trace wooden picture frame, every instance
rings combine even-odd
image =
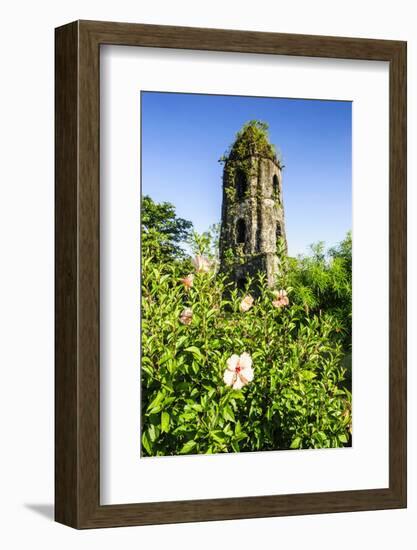
[[[56,29],[56,277],[55,465],[55,517],[57,521],[75,528],[91,528],[249,518],[399,508],[406,507],[406,42],[393,41],[148,25],[85,21],[77,21]],[[114,505],[100,505],[99,488],[100,405],[99,304],[99,204],[100,198],[99,171],[99,66],[100,46],[107,44],[183,49],[364,60],[389,61],[390,110],[389,121],[389,276],[390,280],[389,313],[389,488],[378,489],[185,501]]]

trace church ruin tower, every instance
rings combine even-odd
[[[282,187],[282,165],[273,147],[269,142],[266,124],[255,121],[246,124],[238,134],[228,154],[224,159],[222,212],[220,238],[220,255],[221,271],[229,273],[239,288],[243,288],[249,276],[254,277],[260,270],[266,273],[268,286],[273,288],[279,267],[278,246],[285,253],[287,252]]]

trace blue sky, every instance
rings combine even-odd
[[[142,92],[142,193],[150,195],[157,202],[167,201],[174,204],[178,215],[192,221],[197,231],[202,232],[212,224],[220,221],[222,194],[222,165],[218,160],[234,140],[236,132],[249,120],[256,119],[269,123],[270,140],[282,153],[285,167],[283,171],[283,188],[287,238],[290,256],[308,252],[309,244],[324,240],[329,247],[342,240],[351,226],[351,102],[207,95],[151,92]]]

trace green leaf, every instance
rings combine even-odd
[[[170,420],[170,416],[167,412],[163,411],[161,415],[161,431],[167,433],[169,432]]]
[[[229,437],[234,435],[234,433],[232,429],[230,424],[228,423],[223,429],[225,435],[229,436]]]
[[[211,437],[216,441],[221,444],[225,442],[224,437],[224,433],[220,430],[215,430],[211,432],[210,433]]]
[[[203,356],[200,350],[195,346],[192,346],[185,348],[185,352],[186,351],[190,352],[199,359],[202,359],[203,357]]]
[[[231,400],[232,398],[236,400],[243,400],[246,398],[240,390],[231,390],[230,392],[230,396]]]
[[[303,379],[307,380],[311,380],[315,378],[318,375],[312,371],[306,370],[304,371],[303,371],[301,375]]]
[[[343,443],[347,443],[348,441],[348,439],[346,435],[344,434],[339,434],[338,437],[339,441]]]
[[[206,317],[206,319],[208,319],[215,314],[218,314],[218,312],[217,308],[214,308],[207,312]]]
[[[187,340],[188,336],[180,336],[176,341],[175,345],[177,350],[181,347],[183,343]]]
[[[148,429],[149,436],[151,441],[154,442],[155,442],[159,435],[159,428],[153,424],[151,424]]]
[[[223,408],[223,415],[224,419],[233,422],[235,422],[235,417],[233,412],[230,406],[228,405]]]
[[[180,454],[186,454],[191,452],[196,446],[196,442],[193,440],[191,440],[184,444],[184,445],[180,451]]]
[[[327,441],[327,437],[325,433],[321,431],[320,431],[315,434],[317,440],[318,440],[323,444]]]
[[[238,443],[236,441],[232,441],[231,444],[231,446],[234,452],[236,452],[236,453],[240,451]]]
[[[160,405],[163,400],[164,400],[165,394],[162,392],[158,392],[157,396],[154,399],[149,405],[147,408],[147,412],[150,413],[158,412],[160,409]]]
[[[151,443],[149,439],[146,431],[144,431],[142,435],[142,445],[149,455],[152,455],[152,452]]]
[[[298,437],[298,436],[294,438],[290,446],[291,449],[295,449],[300,448],[301,441],[301,437]]]

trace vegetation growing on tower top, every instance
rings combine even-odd
[[[251,120],[244,124],[242,128],[238,131],[234,142],[220,160],[220,162],[225,162],[229,160],[234,160],[243,159],[250,156],[260,156],[268,158],[276,162],[282,167],[282,160],[280,152],[276,150],[275,146],[269,142],[268,124],[264,122],[256,120]]]

